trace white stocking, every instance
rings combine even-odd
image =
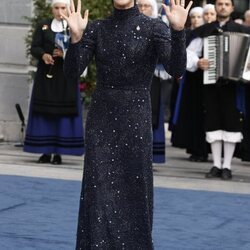
[[[231,169],[231,163],[235,149],[236,143],[226,142],[224,142],[224,157],[223,166],[221,167]]]
[[[211,143],[211,148],[213,160],[213,166],[215,166],[219,168],[220,169],[221,169],[221,165],[222,151],[222,141],[215,141]]]

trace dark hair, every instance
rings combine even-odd
[[[231,0],[233,7],[234,5],[234,0]],[[215,5],[217,1],[218,0],[215,0]]]
[[[134,0],[134,5],[136,5],[137,0]],[[113,0],[112,0],[112,2],[113,4]]]

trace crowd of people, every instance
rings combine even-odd
[[[65,4],[70,4],[70,0],[52,0],[52,6],[53,20],[43,20],[38,26],[34,34],[31,50],[31,54],[38,60],[38,70],[34,83],[30,108],[27,132],[26,133],[24,151],[43,154],[38,160],[39,163],[46,163],[61,164],[61,154],[82,155],[84,152],[82,114],[79,98],[79,89],[67,82],[62,73],[63,69],[63,59],[67,50],[69,34],[66,20],[62,21],[58,13],[61,7],[66,12]],[[200,50],[196,57],[192,57],[193,51],[197,49],[195,42],[197,36],[197,28],[210,23],[218,26],[217,14],[219,10],[212,4],[208,4],[202,7],[195,7],[190,10],[186,31],[186,43],[188,56],[187,69],[185,75],[182,80],[177,80],[171,77],[165,70],[163,65],[159,62],[157,63],[152,81],[151,92],[153,141],[153,163],[165,163],[165,131],[164,122],[168,122],[172,133],[171,142],[174,147],[185,148],[189,155],[189,161],[200,162],[207,161],[210,148],[206,139],[204,96],[204,88],[202,81],[204,59]],[[168,25],[169,24],[163,9],[159,8],[156,0],[138,0],[137,4],[140,12],[152,18],[161,19]],[[245,160],[250,160],[248,155],[249,133],[245,123],[243,132],[245,135],[242,144],[238,146],[236,155]],[[250,28],[250,10],[246,10],[243,19],[236,19],[235,22]],[[227,18],[231,22],[230,16],[234,8],[234,1],[232,5]],[[247,28],[244,30],[240,28],[240,32],[249,33]],[[228,7],[222,7],[222,11]],[[241,143],[241,139],[235,141]],[[51,74],[51,79],[47,76]],[[249,120],[246,116],[244,120]]]
[[[181,148],[185,148],[188,154],[190,154],[189,160],[196,162],[206,162],[210,151],[213,159],[213,165],[209,172],[205,174],[205,178],[221,178],[224,180],[232,179],[231,162],[234,155],[239,157],[243,160],[249,160],[249,122],[249,90],[249,86],[241,81],[235,81],[221,78],[213,84],[204,85],[204,71],[209,70],[209,63],[208,58],[204,58],[203,51],[204,51],[203,44],[204,38],[213,35],[220,35],[225,32],[250,33],[250,27],[247,27],[247,17],[241,26],[230,17],[234,10],[234,2],[230,0],[217,0],[215,6],[208,4],[204,8],[198,7],[191,9],[190,14],[190,31],[188,35],[187,50],[187,67],[185,76],[180,82],[178,88],[178,93],[174,99],[176,100],[174,113],[172,121],[172,145]],[[245,16],[246,18],[249,11],[246,11]]]
[[[233,156],[240,158],[244,161],[250,161],[249,102],[249,86],[241,81],[235,81],[222,79],[213,85],[204,85],[203,74],[209,67],[209,60],[203,56],[203,42],[204,38],[213,35],[220,35],[224,32],[233,32],[249,34],[250,30],[250,10],[246,10],[239,26],[239,19],[233,20],[231,16],[234,10],[234,1],[228,0],[222,0],[212,4],[208,4],[202,7],[195,7],[190,10],[189,15],[188,26],[186,30],[187,64],[186,72],[181,80],[171,78],[164,69],[159,62],[156,67],[155,74],[152,81],[151,92],[153,133],[153,163],[165,163],[165,139],[164,122],[168,122],[171,133],[171,142],[172,146],[182,148],[190,155],[188,159],[193,162],[207,162],[210,152],[213,160],[213,165],[210,171],[204,175],[207,178],[221,178],[224,180],[232,179],[231,162]],[[138,0],[139,10],[144,14],[156,18],[155,9],[157,5],[156,0]],[[160,8],[158,11],[158,17],[168,23],[165,15]],[[166,112],[170,111],[170,118],[166,118]],[[165,102],[166,98],[169,101],[166,107]]]
[[[211,68],[211,63],[204,55],[204,39],[211,35],[218,36],[226,32],[250,34],[250,10],[246,11],[242,25],[232,20],[231,15],[234,10],[234,0],[216,0],[215,5],[209,4],[191,9],[192,1],[186,6],[185,0],[170,0],[170,7],[163,4],[159,11],[156,0],[113,0],[114,10],[111,16],[103,20],[88,22],[88,10],[81,16],[81,0],[76,6],[72,0],[52,0],[52,11],[54,18],[42,21],[38,25],[33,38],[31,53],[39,61],[32,94],[27,131],[23,151],[42,154],[37,163],[62,164],[61,154],[82,155],[85,151],[82,188],[79,213],[76,249],[153,249],[152,237],[153,184],[152,163],[165,163],[165,137],[164,122],[168,122],[172,133],[171,142],[174,147],[184,148],[190,155],[188,159],[193,162],[206,162],[210,153],[213,159],[213,165],[205,177],[228,180],[232,178],[231,162],[234,155],[244,160],[250,160],[250,87],[243,82],[222,78],[216,79],[215,84],[204,84],[204,72]],[[95,55],[97,70],[97,85],[92,97],[85,128],[85,141],[83,141],[83,128],[79,89],[79,77]],[[184,29],[186,23],[188,28]]]

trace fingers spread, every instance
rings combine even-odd
[[[170,0],[170,6],[174,6],[175,5],[175,1],[174,0]]]
[[[67,11],[68,17],[70,15],[71,11],[70,6],[67,5]]]
[[[78,0],[77,11],[79,13],[81,13],[81,0]]]
[[[67,21],[68,20],[68,16],[67,16],[62,12],[60,10],[60,14],[61,18],[66,20]]]
[[[193,3],[193,1],[190,1],[186,9],[188,11],[189,11]]]
[[[89,11],[90,10],[86,10],[84,13],[84,19],[87,19],[88,21]]]
[[[164,4],[162,4],[162,6],[164,9],[167,16],[170,14],[170,7]]]
[[[71,0],[70,4],[70,8],[71,12],[75,12],[75,7],[74,2],[75,1]]]

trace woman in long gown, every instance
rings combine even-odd
[[[97,71],[97,88],[93,95],[87,119],[85,140],[86,152],[84,162],[84,169],[79,214],[76,249],[137,249],[148,250],[153,249],[152,236],[153,192],[152,159],[152,130],[151,117],[150,86],[158,56],[168,72],[175,77],[181,77],[185,69],[186,61],[184,26],[187,14],[192,2],[184,9],[184,1],[171,2],[171,10],[165,6],[172,28],[171,33],[169,28],[160,20],[147,17],[140,13],[133,0],[114,0],[114,12],[109,18],[88,23],[88,10],[82,19],[80,12],[82,2],[78,0],[78,6],[76,11],[72,0],[68,15],[61,14],[69,24],[71,31],[71,42],[65,60],[65,73],[68,78],[77,80],[79,76],[94,55],[96,59]]]

